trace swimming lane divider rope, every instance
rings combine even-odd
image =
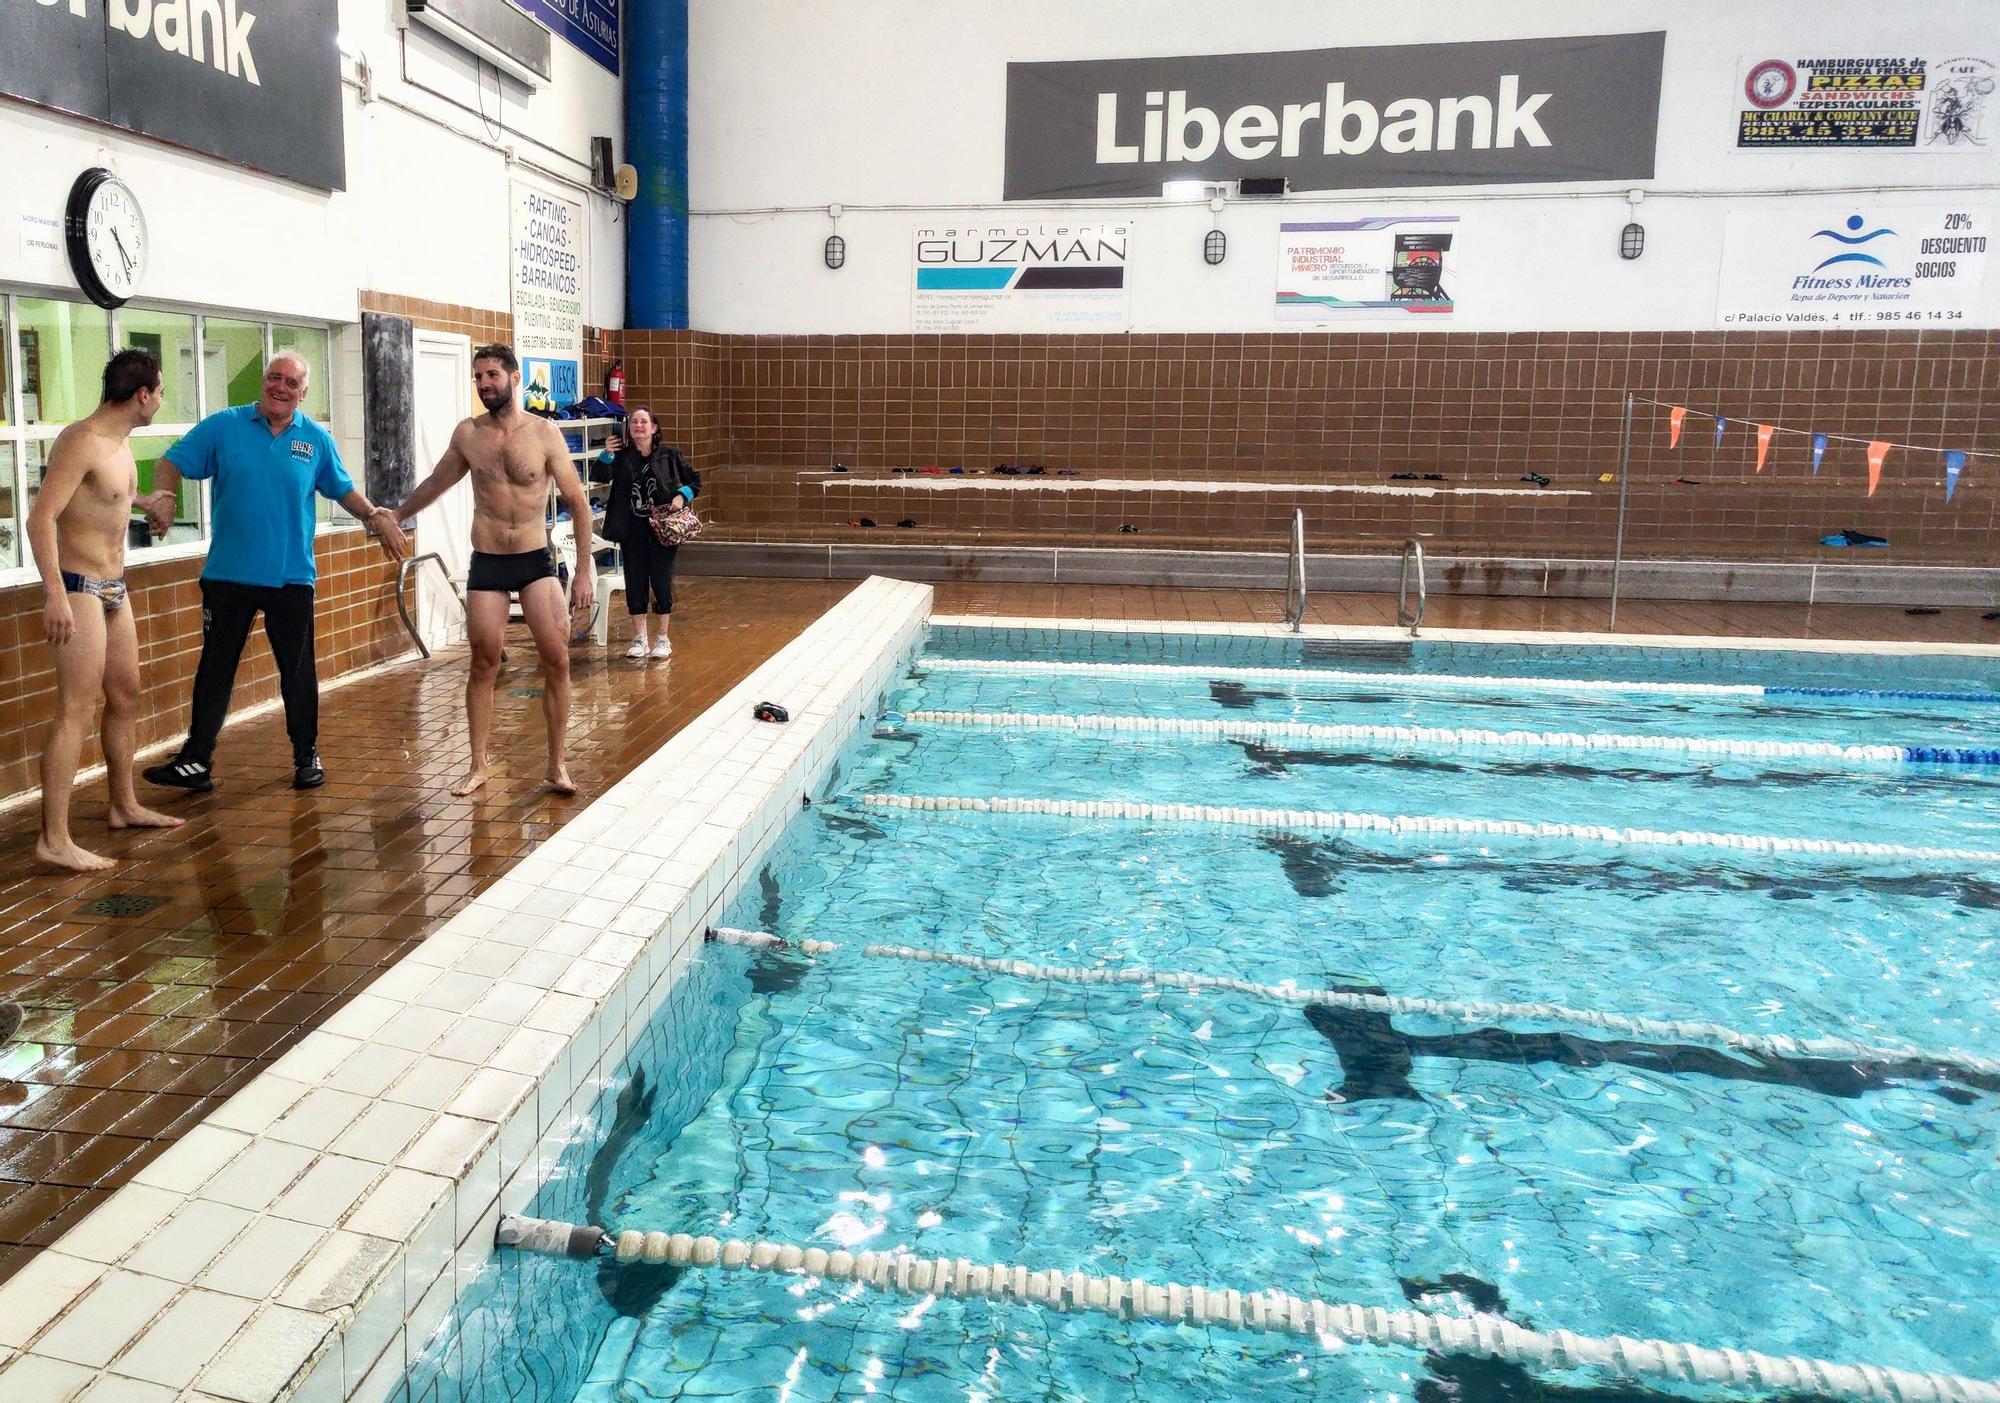
[[[917,710],[899,714],[902,721],[919,724],[1010,729],[1042,729],[1129,734],[1195,735],[1244,740],[1293,739],[1431,749],[1500,747],[1576,751],[1639,751],[1705,757],[1772,759],[1824,759],[1855,763],[1919,763],[2000,765],[2000,748],[1870,745],[1598,733],[1503,731],[1481,728],[1455,728],[1036,713]]]
[[[1426,1016],[1471,1026],[1490,1026],[1505,1020],[1560,1024],[1666,1042],[1693,1044],[1767,1056],[1820,1058],[1871,1063],[1916,1062],[1978,1074],[2000,1076],[2000,1059],[1956,1051],[1936,1052],[1910,1046],[1866,1043],[1841,1037],[1799,1037],[1744,1032],[1711,1022],[1641,1018],[1538,1002],[1453,1001],[1300,988],[1292,984],[1268,985],[1239,979],[1133,967],[1076,967],[1037,965],[1026,961],[882,944],[860,946],[860,955],[943,965],[1037,981],[1084,985],[1128,985],[1235,993],[1295,1005],[1322,1005],[1370,1013]],[[753,948],[795,948],[812,957],[842,949],[837,943],[808,939],[792,943],[772,933],[719,927],[707,932],[713,941]]]
[[[755,1272],[856,1282],[878,1290],[912,1296],[976,1298],[1137,1320],[1271,1332],[1506,1360],[1551,1371],[1590,1367],[1618,1376],[1781,1393],[1809,1393],[1861,1403],[2000,1403],[2000,1382],[1869,1364],[1849,1364],[1668,1341],[1525,1328],[1495,1315],[1449,1316],[1425,1311],[1330,1303],[1277,1289],[1208,1288],[1122,1277],[890,1252],[832,1250],[778,1242],[624,1230],[613,1236],[599,1228],[511,1216],[500,1219],[496,1241],[503,1247],[642,1263]],[[587,1254],[576,1250],[581,1239],[596,1244]]]
[[[1442,688],[1463,690],[1580,693],[1613,693],[1756,698],[1794,696],[1874,701],[1916,700],[2000,705],[2000,693],[1649,681],[1403,672],[1367,672],[1314,668],[1274,668],[1069,661],[971,659],[920,657],[914,666],[920,672],[965,672],[1069,674],[1162,679],[1191,678],[1246,681],[1343,683],[1378,687]]]
[[[1930,861],[2000,864],[2000,851],[1916,846],[1783,836],[1619,828],[1598,825],[1529,822],[1442,816],[1388,815],[1348,811],[1318,811],[1114,801],[1078,801],[1033,798],[864,794],[857,801],[865,809],[1020,814],[1082,819],[1205,824],[1275,830],[1380,832],[1393,836],[1507,837],[1596,843],[1613,846],[1690,847],[1766,853],[1880,857]]]

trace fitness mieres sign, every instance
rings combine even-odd
[[[0,94],[109,124],[324,189],[344,189],[344,150],[335,0],[0,0]]]
[[[1653,175],[1664,35],[1655,33],[1121,60],[1013,63],[1008,66],[1005,199],[1159,195],[1165,181],[1286,175],[1296,190],[1649,178]]]

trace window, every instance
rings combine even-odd
[[[305,409],[311,417],[323,423],[328,422],[330,401],[329,336],[327,329],[278,325],[272,328],[272,354],[282,350],[290,350],[303,357],[309,368],[309,381]]]
[[[0,441],[0,570],[21,566],[23,558],[22,534],[25,519],[17,509],[18,501],[15,487],[17,471],[17,446],[12,442]]]
[[[309,416],[322,423],[328,422],[330,397],[329,374],[329,336],[324,328],[277,325],[272,327],[272,355],[281,350],[290,350],[303,357],[308,365],[308,385],[304,409]],[[317,520],[324,523],[336,519],[337,506],[323,497],[316,497],[315,504]]]
[[[119,338],[121,345],[148,351],[161,361],[164,398],[155,422],[162,425],[191,424],[200,418],[196,342],[196,320],[192,315],[145,311],[120,310],[119,317]]]
[[[60,427],[87,415],[99,402],[103,368],[110,355],[110,317],[104,310],[81,304],[23,297],[16,302],[21,370],[21,424],[28,426],[46,424]]]
[[[201,416],[226,406],[253,403],[261,392],[262,370],[275,349],[293,349],[305,358],[311,371],[306,412],[326,424],[333,397],[330,329],[322,325],[284,324],[127,306],[112,314],[84,303],[0,292],[0,571],[18,571],[32,564],[25,536],[26,515],[42,482],[51,445],[63,427],[90,413],[100,401],[102,368],[115,347],[133,346],[153,352],[162,363],[164,400],[152,426],[131,438],[141,494],[151,492],[158,460]],[[127,559],[143,561],[148,550],[203,542],[209,531],[208,484],[183,481],[174,523],[163,542],[152,541],[136,513]],[[333,519],[322,500],[319,519]]]

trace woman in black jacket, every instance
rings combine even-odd
[[[677,547],[661,545],[651,530],[651,511],[670,506],[678,499],[691,503],[699,492],[699,475],[678,451],[660,441],[656,422],[648,409],[639,406],[629,412],[624,436],[614,436],[598,461],[611,463],[612,473],[604,529],[606,538],[618,543],[623,554],[628,612],[636,624],[633,640],[626,657],[664,659],[672,656],[667,623],[673,606],[673,579]],[[654,635],[649,645],[647,619],[650,601]]]

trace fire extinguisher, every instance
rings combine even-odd
[[[622,361],[614,361],[610,367],[607,377],[606,397],[612,403],[622,407],[624,403],[625,378],[622,369]]]

